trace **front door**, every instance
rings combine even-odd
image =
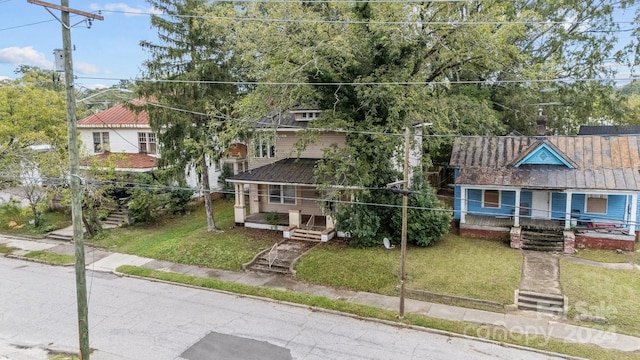
[[[531,217],[539,219],[550,219],[550,202],[549,200],[550,196],[550,192],[538,191],[533,191],[532,196]]]

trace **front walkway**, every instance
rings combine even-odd
[[[490,325],[506,330],[504,335],[522,340],[522,336],[509,335],[506,331],[516,334],[530,334],[550,338],[555,338],[573,342],[594,344],[607,349],[615,349],[628,352],[640,351],[640,338],[568,324],[557,318],[525,311],[516,311],[505,314],[408,299],[405,303],[405,312],[420,314],[434,318],[465,322],[482,325]],[[372,306],[392,311],[399,310],[399,301],[397,297],[370,293],[336,289],[329,287],[299,282],[288,277],[247,272],[236,272],[204,268],[190,265],[178,264],[130,255],[124,255],[86,247],[87,270],[109,272],[115,272],[118,267],[124,265],[133,265],[163,271],[172,272],[207,278],[216,278],[224,281],[256,286],[264,286],[287,291],[292,291]],[[19,257],[33,249],[46,250],[51,252],[73,254],[74,244],[44,240],[22,239],[0,235],[0,243],[18,249],[13,253]],[[472,328],[465,335],[482,338],[489,330]]]
[[[538,251],[523,251],[523,264],[521,281],[520,286],[520,290],[532,291],[536,293],[562,295],[559,277],[559,256],[553,253]]]

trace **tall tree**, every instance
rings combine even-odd
[[[230,35],[220,25],[206,21],[207,16],[235,10],[232,4],[202,0],[148,0],[149,4],[162,13],[151,17],[151,25],[158,29],[159,43],[142,41],[141,46],[150,53],[150,59],[144,63],[146,79],[139,82],[140,95],[148,100],[146,108],[149,112],[151,126],[157,134],[161,147],[160,166],[173,169],[175,177],[184,177],[185,168],[193,166],[200,176],[204,197],[209,231],[216,231],[210,191],[209,170],[211,163],[218,161],[226,148],[225,131],[233,124],[223,121],[230,116],[232,104],[238,92],[236,85],[223,83],[233,81],[235,53],[230,50],[227,39]]]

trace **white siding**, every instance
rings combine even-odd
[[[109,150],[113,153],[138,153],[138,132],[151,132],[151,128],[129,129],[115,129],[93,128],[80,129],[80,138],[83,154],[93,155],[97,154],[93,150],[93,132],[109,132]]]

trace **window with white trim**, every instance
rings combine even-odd
[[[269,185],[269,203],[274,204],[296,204],[296,187],[293,185]]]
[[[139,151],[140,153],[149,154],[157,154],[156,137],[156,133],[152,133],[138,132]]]
[[[93,137],[93,148],[95,153],[100,153],[105,151],[109,151],[109,132],[94,132],[92,133]]]
[[[271,143],[268,139],[264,139],[260,137],[256,137],[255,142],[255,157],[260,158],[275,158],[276,152],[275,145]]]
[[[607,212],[607,208],[608,196],[605,194],[588,194],[586,197],[586,213],[604,214],[608,213]]]
[[[483,208],[500,208],[500,191],[498,190],[483,190],[483,194],[482,205]]]

